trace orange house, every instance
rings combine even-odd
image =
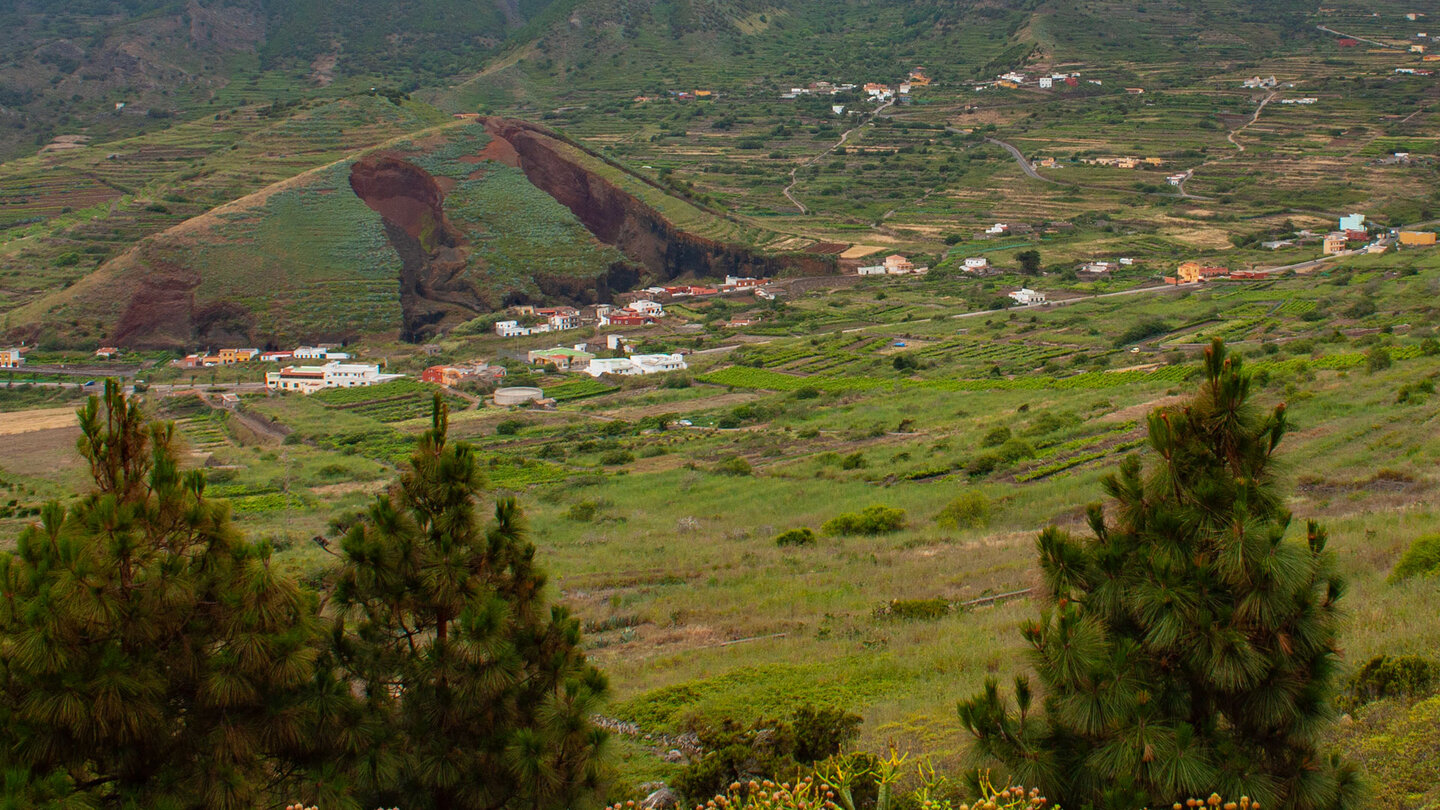
[[[1408,231],[1401,231],[1399,234],[1399,244],[1407,246],[1431,246],[1437,244],[1437,236],[1435,232]]]

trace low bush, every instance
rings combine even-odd
[[[950,613],[950,605],[947,599],[937,597],[929,599],[895,599],[881,606],[876,612],[877,616],[902,620],[929,621],[937,620]]]
[[[808,527],[802,527],[788,530],[776,536],[774,541],[776,545],[781,547],[790,546],[804,546],[813,545],[816,541],[816,533]]]
[[[867,464],[863,454],[859,452],[855,452],[844,457],[841,462],[841,468],[844,470],[852,470],[865,468]]]
[[[1392,657],[1381,655],[1373,658],[1350,678],[1342,703],[1351,709],[1375,700],[1392,697],[1418,697],[1429,693],[1440,681],[1440,662],[1414,655]]]
[[[981,446],[986,448],[997,447],[1004,444],[1011,439],[1012,433],[1009,427],[1001,425],[991,429],[982,439]]]
[[[636,460],[632,452],[625,450],[610,450],[602,454],[600,458],[600,463],[605,466],[616,466],[630,463]]]
[[[816,708],[807,704],[797,709],[789,720],[759,718],[745,724],[729,717],[696,729],[703,755],[691,761],[672,781],[674,788],[695,802],[703,802],[708,797],[722,793],[738,782],[748,783],[753,779],[775,779],[794,778],[805,768],[833,756],[859,736],[862,717],[838,708]]]
[[[713,470],[716,474],[735,476],[748,476],[753,473],[752,467],[746,459],[740,456],[736,456],[716,464]]]
[[[962,529],[981,528],[987,525],[990,519],[991,507],[990,501],[983,493],[973,490],[967,490],[947,504],[937,515],[935,519],[936,524],[943,528],[954,529]]]
[[[527,424],[524,420],[508,419],[497,423],[495,430],[496,435],[517,435]]]
[[[1387,580],[1393,583],[1415,576],[1431,576],[1440,575],[1440,533],[1417,537],[1392,570]]]
[[[594,520],[599,513],[602,507],[599,503],[592,501],[583,501],[574,504],[566,511],[565,516],[570,520],[578,522],[590,522]]]
[[[973,477],[979,477],[992,473],[1003,463],[1003,459],[996,453],[987,453],[974,457],[965,466],[966,473]]]
[[[902,509],[877,505],[873,505],[857,513],[844,513],[833,518],[823,524],[822,531],[826,534],[834,536],[851,536],[855,535],[872,536],[896,532],[906,527],[906,513]]]

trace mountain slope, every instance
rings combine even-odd
[[[478,66],[517,31],[546,11],[553,0],[403,0],[397,3],[362,0],[70,0],[64,3],[10,0],[0,4],[0,30],[4,30],[5,58],[0,60],[0,158],[26,154],[58,135],[84,135],[101,140],[162,128],[171,118],[189,118],[228,105],[326,95],[328,87],[367,87],[373,84],[414,88]]]
[[[481,124],[452,123],[404,137],[292,178],[153,235],[70,286],[9,313],[12,336],[54,346],[83,345],[98,338],[129,347],[197,348],[227,342],[266,345],[382,334],[418,341],[514,303],[562,302],[577,305],[608,301],[647,278],[834,272],[833,259],[805,254],[767,254],[748,246],[781,244],[784,237],[681,200],[537,126],[495,118]]]

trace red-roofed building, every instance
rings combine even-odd
[[[633,326],[649,324],[655,322],[652,317],[647,316],[636,313],[622,312],[618,312],[607,315],[608,325],[617,326]]]
[[[1337,46],[1344,48],[1357,47],[1361,43],[1357,40],[1352,38],[1342,38],[1337,41]]]

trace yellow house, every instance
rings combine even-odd
[[[1179,283],[1198,283],[1201,279],[1201,271],[1202,265],[1198,262],[1192,261],[1188,261],[1181,264],[1177,269],[1176,276]]]
[[[24,362],[23,354],[19,348],[12,348],[8,349],[0,349],[0,368],[18,368],[22,366]]]
[[[1406,231],[1399,232],[1399,244],[1409,246],[1432,246],[1437,244],[1437,236],[1435,232]]]
[[[1345,251],[1347,246],[1347,238],[1345,233],[1341,232],[1328,234],[1324,237],[1322,249],[1323,255],[1333,255]]]
[[[259,355],[259,350],[252,348],[226,348],[220,350],[218,354],[219,362],[223,365],[227,365],[251,361]]]

